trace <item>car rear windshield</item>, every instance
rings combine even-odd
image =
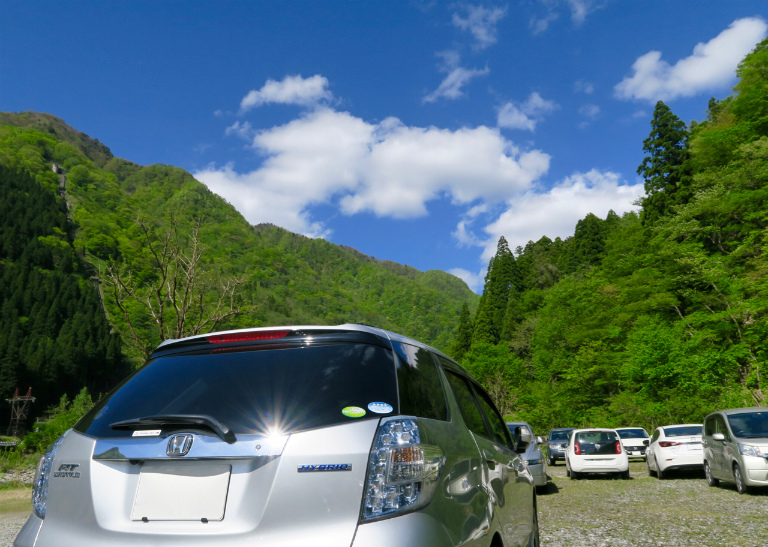
[[[236,434],[262,434],[274,432],[290,432],[338,424],[361,419],[379,418],[383,413],[398,413],[397,383],[392,351],[377,345],[356,343],[339,343],[269,349],[250,348],[246,351],[209,351],[164,356],[152,360],[94,407],[76,426],[77,430],[96,437],[123,437],[132,435],[132,431],[115,430],[109,426],[116,422],[151,416],[184,414],[209,416],[227,426]]]
[[[586,431],[575,434],[575,442],[579,444],[581,454],[616,454],[616,442],[618,442],[618,438],[616,433],[612,431]]]
[[[571,430],[560,430],[558,431],[550,431],[550,440],[569,440]]]
[[[703,427],[702,425],[687,426],[667,427],[663,428],[665,437],[673,437],[690,436],[701,435]]]
[[[750,412],[728,415],[728,420],[735,436],[740,437],[749,437],[753,438],[768,437],[768,412]]]
[[[648,436],[644,429],[638,428],[633,428],[631,429],[618,429],[616,430],[622,439],[647,438]]]

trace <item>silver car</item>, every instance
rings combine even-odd
[[[101,547],[135,545],[169,546],[352,547],[537,546],[539,539],[534,482],[504,423],[486,392],[457,364],[431,347],[393,333],[359,324],[332,327],[284,327],[223,332],[163,342],[143,367],[101,400],[76,426],[54,443],[40,461],[33,491],[33,513],[14,542],[15,547]],[[523,434],[517,448],[524,449],[533,439]]]
[[[704,450],[704,469],[707,481],[710,486],[716,486],[720,480],[735,483],[737,491],[741,494],[747,493],[752,486],[768,486],[768,408],[757,407],[732,409],[715,412],[707,416],[704,421],[704,432],[701,440]]]
[[[507,426],[511,433],[514,440],[520,439],[525,432],[534,440],[527,447],[522,454],[527,466],[533,477],[538,492],[543,492],[546,490],[547,480],[546,463],[541,449],[544,441],[541,437],[534,437],[532,428],[527,422],[507,422]]]

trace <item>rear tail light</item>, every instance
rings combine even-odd
[[[682,444],[683,443],[678,442],[666,441],[662,441],[658,443],[660,447],[669,447],[678,446]]]
[[[617,441],[616,444],[616,454],[621,454],[622,452],[622,446],[620,441]]]
[[[580,455],[581,453],[581,448],[579,444],[580,443],[574,443],[574,452],[576,455]]]
[[[382,420],[370,453],[361,516],[361,523],[395,515],[418,508],[428,503],[436,487],[445,461],[444,452],[439,446],[422,443],[417,419],[397,417]]]
[[[64,439],[70,430],[68,430],[52,444],[39,460],[33,484],[32,499],[32,505],[34,513],[40,518],[44,519],[46,514],[48,494],[48,489],[54,460],[58,449]]]

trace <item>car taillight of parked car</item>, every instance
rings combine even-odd
[[[678,446],[682,444],[682,443],[670,441],[660,441],[659,444],[660,447],[664,447],[665,448],[669,447]]]
[[[380,426],[370,454],[361,519],[364,522],[388,517],[423,506],[428,503],[435,489],[445,461],[445,454],[439,446],[423,443],[416,418],[406,418],[398,417],[383,420]]]
[[[621,454],[622,452],[622,446],[620,441],[617,441],[615,446],[616,450],[616,454]]]
[[[581,448],[579,444],[580,443],[574,443],[574,452],[576,455],[580,455],[581,453]]]

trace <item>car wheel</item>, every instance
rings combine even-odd
[[[622,471],[620,475],[623,480],[629,480],[630,478],[630,474],[629,470],[627,470],[623,472]]]
[[[662,470],[660,466],[657,465],[657,468],[656,475],[659,480],[664,480],[666,477],[667,479],[667,474]]]
[[[704,467],[705,475],[707,483],[711,487],[717,486],[719,484],[719,480],[713,477],[710,467],[709,462],[705,460]]]
[[[647,469],[649,476],[655,476],[656,472],[652,470],[649,461],[649,459],[646,459],[646,463]]]
[[[736,488],[739,494],[744,494],[748,492],[749,488],[746,484],[743,477],[742,472],[739,465],[735,463],[733,467],[733,471],[734,481],[736,484]]]
[[[579,473],[575,472],[571,470],[570,473],[570,479],[573,480],[578,480],[580,477]]]
[[[556,460],[552,459],[548,459],[547,462],[549,466],[555,466],[556,464]]]

